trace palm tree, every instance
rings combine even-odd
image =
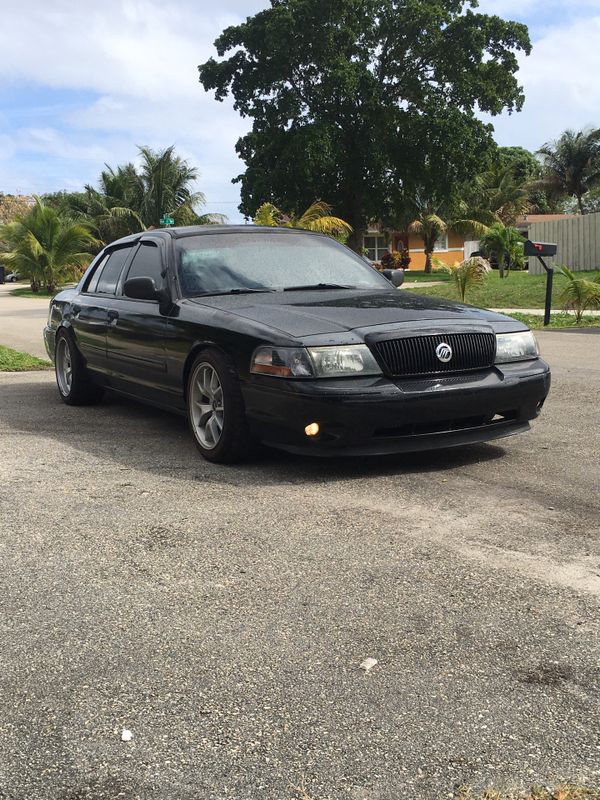
[[[480,238],[487,232],[487,225],[472,215],[466,216],[466,204],[458,203],[454,214],[444,214],[443,206],[438,206],[418,198],[414,201],[412,210],[413,216],[407,227],[409,232],[417,235],[422,239],[426,258],[425,273],[432,273],[433,257],[436,241],[442,236],[451,231]]]
[[[198,214],[195,209],[205,203],[205,195],[201,192],[192,190],[192,186],[198,177],[198,170],[181,157],[174,155],[174,145],[160,151],[155,151],[148,147],[140,147],[141,167],[133,172],[133,193],[139,200],[139,205],[135,204],[131,206],[139,215],[146,227],[158,227],[162,216],[169,213],[178,225],[211,224],[225,220],[222,214]]]
[[[511,267],[522,263],[524,240],[518,230],[499,222],[492,224],[480,239],[479,250],[489,259],[495,256],[498,262],[500,278],[507,277]]]
[[[562,291],[560,296],[560,300],[567,309],[571,309],[575,311],[577,325],[581,322],[582,316],[586,309],[591,308],[600,308],[600,282],[583,277],[574,273],[565,266],[560,266],[557,271],[569,281]]]
[[[141,159],[139,168],[131,162],[114,168],[106,164],[100,176],[97,188],[87,185],[83,199],[72,206],[71,211],[74,217],[91,225],[102,245],[127,235],[159,226],[161,217],[166,214],[172,216],[178,225],[212,224],[225,221],[225,216],[218,214],[199,214],[197,208],[204,203],[204,194],[193,190],[193,185],[198,176],[198,171],[174,153],[174,146],[160,151],[155,151],[148,147],[138,148]]]
[[[136,205],[132,197],[121,192],[121,196],[106,193],[106,185],[103,179],[107,174],[103,171],[101,181],[102,189],[99,191],[90,186],[86,186],[85,208],[81,216],[92,225],[103,245],[125,236],[145,230],[146,226],[139,214],[132,206]]]
[[[34,205],[28,213],[19,217],[11,223],[0,226],[0,237],[8,247],[8,252],[3,254],[3,259],[24,276],[28,277],[33,291],[38,291],[43,284],[50,294],[63,282],[76,278],[92,259],[91,248],[98,244],[87,225],[64,217],[54,208],[46,205],[37,197]]]
[[[166,213],[175,217],[183,206],[190,208],[205,201],[204,195],[200,192],[193,192],[191,187],[198,177],[198,169],[190,166],[187,161],[174,154],[174,145],[160,151],[155,151],[148,147],[140,147],[141,167],[135,171],[135,178],[138,182],[139,206],[138,211],[146,226],[159,226],[161,217]]]
[[[287,214],[283,212],[270,202],[263,203],[258,209],[252,222],[257,225],[297,228],[314,231],[326,234],[336,238],[345,240],[352,231],[352,227],[342,219],[331,215],[332,207],[323,201],[314,201],[301,215]]]
[[[451,274],[462,302],[465,302],[466,295],[467,291],[483,282],[486,276],[490,271],[489,263],[485,259],[475,256],[453,265],[448,265],[440,263],[440,266]]]
[[[542,159],[544,171],[542,179],[537,183],[556,197],[575,197],[581,214],[587,213],[582,199],[589,190],[600,184],[600,129],[589,129],[578,132],[567,129],[557,141],[545,144],[538,152]]]
[[[514,169],[509,166],[495,166],[475,177],[473,205],[481,212],[486,212],[498,221],[506,225],[514,225],[518,217],[529,212],[531,205],[529,185],[515,178]]]

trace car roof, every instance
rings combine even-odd
[[[111,242],[107,247],[112,247],[138,241],[141,237],[145,239],[152,237],[165,239],[166,235],[174,239],[205,234],[228,233],[270,233],[294,235],[300,233],[315,236],[322,236],[323,234],[299,228],[295,228],[268,226],[260,226],[252,224],[238,225],[214,224],[210,225],[181,226],[148,230],[133,234]]]

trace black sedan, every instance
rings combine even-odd
[[[521,323],[501,315],[452,302],[415,295],[399,289],[349,249],[324,236],[303,231],[245,226],[207,226],[151,231],[115,241],[96,257],[76,288],[61,291],[52,301],[44,335],[49,356],[54,360],[59,394],[65,403],[76,405],[99,401],[105,388],[186,415],[199,450],[210,461],[233,462],[244,456],[257,441],[290,451],[319,455],[396,453],[482,442],[525,431],[541,409],[550,387],[550,368],[540,358],[534,336]]]

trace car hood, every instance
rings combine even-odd
[[[293,337],[299,338],[313,335],[338,333],[358,329],[368,329],[378,326],[391,326],[401,323],[445,320],[454,323],[507,323],[508,319],[496,313],[447,300],[420,295],[406,291],[393,289],[388,291],[335,290],[285,293],[279,292],[251,295],[231,295],[197,298],[193,302],[212,307],[276,329]],[[514,320],[509,321],[518,327]]]

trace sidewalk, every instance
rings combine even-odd
[[[49,297],[35,298],[12,297],[10,293],[13,289],[26,284],[10,284],[0,285],[0,344],[42,358],[48,358],[43,341],[43,331],[48,315]]]
[[[490,310],[498,313],[509,314],[517,313],[536,316],[544,316],[544,309],[536,308],[537,309],[515,308],[505,308],[501,309],[497,308],[493,308],[488,310]],[[583,314],[586,316],[600,317],[600,310],[586,310]],[[563,309],[552,309],[550,314],[561,314],[568,313],[574,316],[574,312],[567,312]]]
[[[448,281],[407,281],[403,283],[401,288],[417,288],[435,286],[444,285],[448,283]]]

